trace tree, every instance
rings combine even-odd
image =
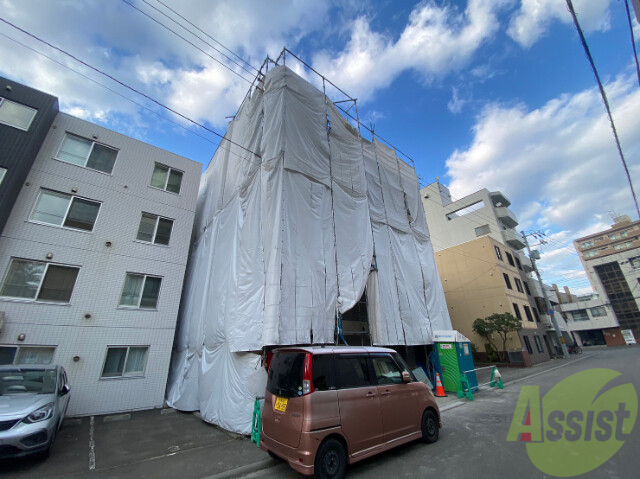
[[[522,329],[522,325],[521,320],[509,313],[495,313],[485,318],[479,318],[475,320],[472,327],[474,332],[488,341],[490,345],[494,347],[501,356],[506,350],[506,344],[509,338],[509,333],[518,331]],[[499,350],[494,341],[494,334],[498,335],[502,341],[502,348]]]

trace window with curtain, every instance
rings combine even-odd
[[[157,188],[170,192],[178,194],[180,191],[183,172],[162,164],[156,163],[152,175],[151,182],[151,186]]]
[[[30,299],[41,301],[68,303],[71,297],[79,271],[78,267],[59,265],[43,262],[12,258],[11,262],[0,291],[0,296]]]
[[[27,131],[36,115],[37,110],[21,104],[0,97],[0,123],[22,130]]]
[[[49,190],[41,190],[35,206],[30,218],[32,221],[87,231],[92,231],[102,203],[62,193]]]
[[[137,240],[156,244],[167,245],[169,244],[173,223],[173,220],[149,213],[143,212],[141,219],[137,236]]]
[[[120,302],[120,306],[127,306],[144,309],[156,309],[162,278],[154,276],[132,273],[127,273],[123,290]]]
[[[67,133],[56,156],[58,160],[110,174],[117,158],[118,150],[75,135]]]
[[[55,350],[55,347],[22,346],[21,346],[16,357],[15,364],[51,364]]]
[[[149,346],[119,346],[117,347],[108,347],[101,377],[105,378],[128,377],[136,377],[143,376],[145,371]]]

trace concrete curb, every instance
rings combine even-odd
[[[259,461],[209,476],[204,477],[201,479],[226,479],[239,477],[273,467],[285,463],[271,458],[270,458]]]

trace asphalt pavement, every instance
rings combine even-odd
[[[67,420],[59,435],[50,459],[28,458],[0,462],[0,476],[12,477],[65,478],[85,477],[108,478],[142,478],[178,477],[186,479],[241,477],[262,478],[270,477],[297,478],[302,477],[290,469],[287,464],[270,458],[246,437],[233,434],[202,421],[197,415],[167,409],[137,412],[121,415],[89,417]],[[544,477],[531,462],[522,443],[507,442],[506,437],[519,393],[522,385],[539,385],[542,394],[567,376],[582,370],[597,367],[606,367],[620,371],[640,392],[640,347],[587,349],[584,354],[567,359],[554,360],[529,368],[506,368],[501,370],[505,389],[484,388],[474,396],[474,400],[460,399],[454,394],[437,399],[442,411],[443,426],[439,442],[429,445],[415,442],[353,465],[349,470],[349,477],[394,476],[473,477]],[[634,453],[640,449],[640,426],[636,426],[631,438],[611,460],[586,477],[602,477],[605,472],[610,477],[636,477],[640,466],[640,456]]]

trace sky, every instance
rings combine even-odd
[[[210,131],[197,127],[3,21],[8,21],[221,135],[247,92],[256,70],[268,56],[276,59],[285,46],[358,101],[359,119],[413,160],[423,186],[437,180],[449,187],[455,200],[483,188],[502,191],[512,202],[511,208],[521,222],[517,230],[544,232],[546,245],[533,236],[528,239],[541,253],[540,268],[545,282],[569,287],[578,294],[591,291],[571,240],[611,226],[613,216],[625,214],[638,220],[632,197],[598,88],[564,0],[335,1],[193,0],[0,0],[0,75],[58,96],[61,110],[208,165],[220,139]],[[623,0],[574,0],[574,6],[605,88],[634,186],[640,175],[640,85],[633,56],[631,36]],[[632,11],[635,38],[640,40],[640,28]],[[186,24],[189,32],[170,19]]]

